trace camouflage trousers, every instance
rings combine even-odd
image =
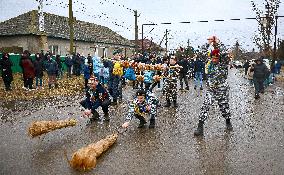
[[[229,98],[229,88],[227,87],[223,87],[221,88],[215,89],[211,89],[207,90],[206,94],[205,99],[201,108],[201,112],[199,116],[199,120],[201,121],[205,121],[208,117],[208,112],[214,101],[216,101],[218,102],[219,110],[221,111],[222,115],[225,119],[230,119],[231,115],[228,102]]]
[[[163,88],[164,94],[166,98],[166,100],[177,100],[177,79],[165,79],[164,83],[164,87]]]

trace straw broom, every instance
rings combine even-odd
[[[90,170],[95,167],[97,162],[96,160],[102,153],[106,151],[114,144],[118,137],[118,136],[117,132],[116,134],[108,135],[106,138],[99,141],[95,143],[93,143],[87,146],[80,149],[74,153],[73,152],[72,158],[69,162],[68,158],[67,160],[72,168],[82,171],[86,171]]]
[[[33,138],[40,135],[47,133],[54,130],[63,128],[71,126],[75,126],[77,122],[75,119],[71,119],[69,120],[50,121],[36,121],[31,124],[28,130],[29,135]]]

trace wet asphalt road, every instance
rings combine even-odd
[[[204,130],[205,134],[203,138],[193,138],[193,132],[196,127],[201,106],[205,93],[200,94],[193,90],[192,80],[190,84],[191,90],[187,92],[179,92],[179,108],[159,108],[156,129],[145,128],[141,129],[136,128],[138,124],[138,120],[133,120],[132,124],[127,131],[119,136],[116,144],[98,159],[97,167],[91,171],[85,173],[77,172],[70,168],[64,156],[66,150],[70,159],[72,153],[82,147],[99,140],[115,131],[123,122],[124,116],[127,112],[127,98],[134,94],[130,87],[124,91],[125,97],[122,104],[118,105],[117,108],[111,107],[111,120],[108,124],[102,120],[90,126],[86,126],[87,120],[80,118],[80,107],[78,103],[83,97],[68,97],[42,101],[6,103],[1,102],[0,123],[0,175],[25,175],[100,174],[209,174],[228,174],[232,175],[251,174],[280,175],[284,174],[284,138],[283,134],[284,128],[284,84],[277,83],[267,88],[265,93],[257,102],[253,97],[253,89],[243,77],[234,69],[229,71],[230,97],[230,105],[232,113],[232,122],[234,129],[231,133],[225,132],[225,121],[221,116],[216,105],[211,108],[209,117],[205,124]],[[27,128],[32,121],[39,120],[64,119],[70,117],[76,117],[80,123],[74,127],[58,130],[48,133],[43,137],[31,139],[27,134]],[[161,92],[156,92],[159,97]],[[160,102],[165,103],[164,98]]]

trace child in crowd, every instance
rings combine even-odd
[[[145,94],[147,93],[143,90],[139,90],[136,92],[136,96],[131,104],[130,103],[129,110],[128,115],[127,115],[125,123],[121,126],[126,129],[129,125],[134,115],[138,120],[139,118],[140,123],[138,127],[139,128],[143,128],[147,122],[147,114],[151,115],[150,116],[150,121],[149,128],[154,128],[155,126],[155,120],[157,113],[157,106],[159,102],[157,98],[152,94]]]
[[[173,56],[171,56],[169,66],[165,68],[166,70],[164,74],[165,79],[164,84],[164,89],[163,89],[166,99],[166,103],[165,107],[170,107],[171,105],[171,99],[172,99],[174,107],[177,107],[177,83],[180,67],[177,63],[176,58]]]

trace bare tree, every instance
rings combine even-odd
[[[272,48],[271,45],[273,36],[274,36],[272,32],[275,26],[275,17],[279,8],[280,0],[267,0],[262,4],[266,6],[265,7],[264,10],[261,10],[256,3],[252,0],[251,2],[253,11],[255,11],[256,15],[256,19],[258,23],[258,33],[256,33],[254,37],[253,35],[254,42],[256,45],[260,50],[266,57],[270,56],[272,52]]]

